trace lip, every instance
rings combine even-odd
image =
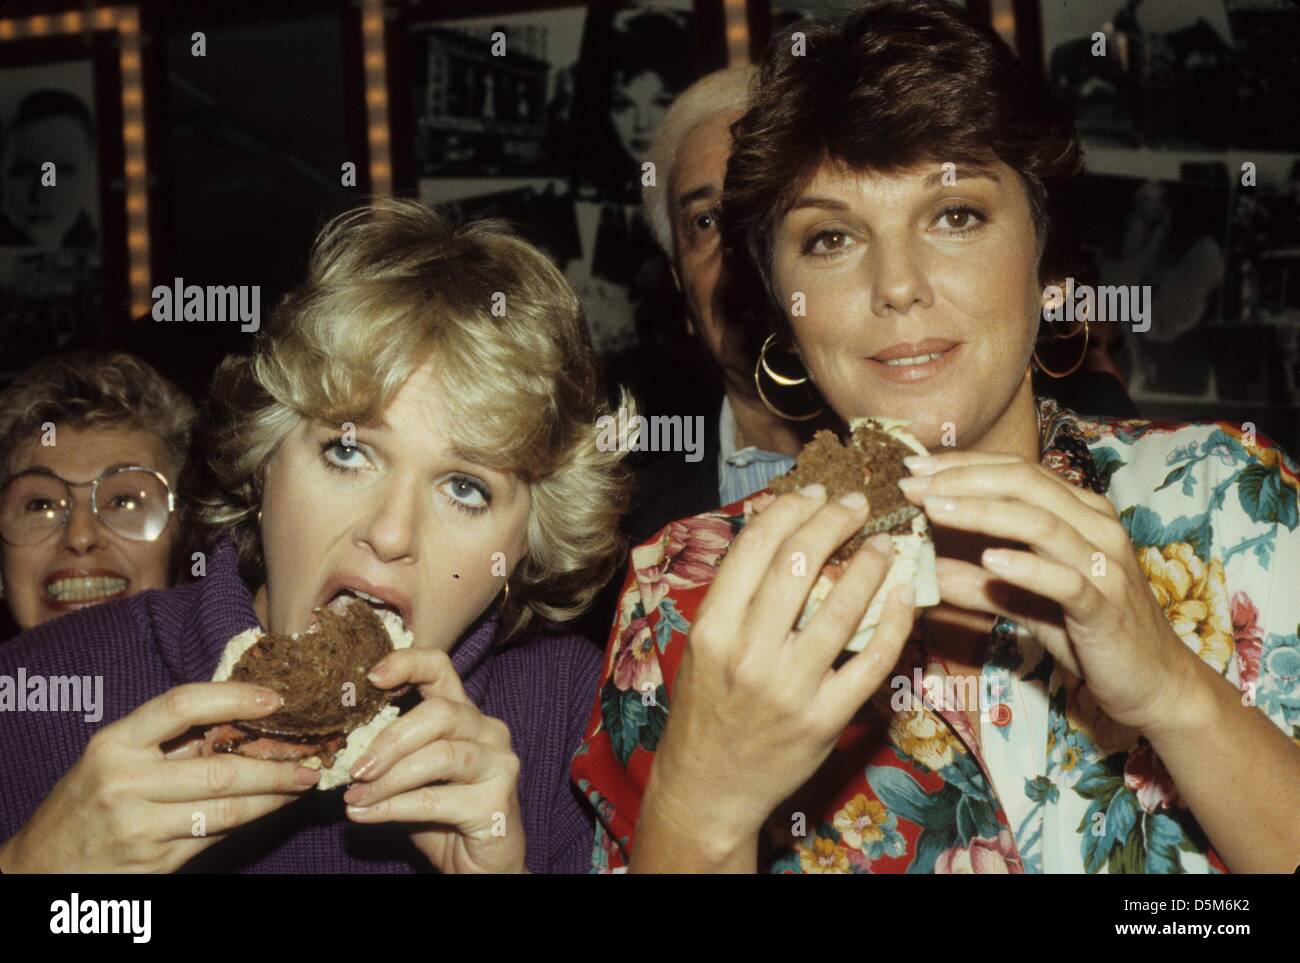
[[[104,603],[128,595],[131,585],[130,578],[117,571],[102,569],[62,569],[50,573],[43,579],[41,596],[45,605],[52,610],[60,612],[68,612]],[[123,580],[125,584],[119,591],[89,600],[60,600],[50,597],[47,590],[52,583],[71,578],[110,578]]]
[[[865,359],[874,372],[887,380],[908,383],[926,379],[935,375],[950,365],[961,349],[964,343],[940,338],[927,338],[921,341],[896,343]],[[941,357],[919,364],[898,366],[886,364],[887,361],[932,354],[941,353]]]
[[[338,592],[346,589],[359,590],[380,599],[397,609],[404,623],[409,627],[411,623],[412,605],[410,597],[393,587],[371,582],[355,573],[331,573],[312,609],[323,606],[330,602]]]

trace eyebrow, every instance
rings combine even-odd
[[[849,206],[846,202],[832,197],[813,195],[804,195],[793,202],[787,210],[787,214],[800,209],[817,209],[840,212],[848,210]],[[956,176],[960,180],[984,179],[1000,183],[1000,176],[992,168],[968,165],[955,167]],[[941,169],[927,176],[922,185],[927,189],[941,185],[945,172]]]
[[[696,201],[717,196],[718,192],[717,187],[711,184],[707,184],[696,188],[684,194],[678,199],[677,204],[679,211],[683,211]]]
[[[968,166],[955,166],[955,173],[958,180],[986,179],[1000,184],[1000,177],[991,167],[966,165]],[[939,186],[942,182],[945,173],[942,168],[927,176],[924,182],[924,187],[928,188]]]
[[[819,209],[835,211],[845,211],[849,209],[849,205],[843,201],[833,198],[814,195],[804,195],[793,202],[788,209],[788,213],[801,209]]]
[[[36,474],[57,479],[71,485],[82,486],[91,484],[91,481],[81,482],[72,482],[64,478],[49,466],[39,463],[35,463],[11,475],[10,478],[31,474]],[[139,462],[119,462],[104,468],[98,475],[102,476],[119,469],[143,467]]]

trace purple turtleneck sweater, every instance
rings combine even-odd
[[[86,723],[83,712],[0,710],[0,842],[12,836],[30,817],[55,784],[77,760],[94,732],[177,685],[209,680],[229,638],[258,624],[249,590],[239,578],[234,547],[226,541],[210,557],[207,577],[168,591],[150,591],[66,615],[0,644],[0,676],[20,676],[102,676],[102,719]],[[493,614],[478,621],[452,650],[452,661],[472,702],[485,714],[507,723],[520,764],[519,795],[526,840],[526,864],[532,872],[580,872],[590,870],[595,818],[569,780],[569,762],[579,744],[598,682],[601,654],[578,635],[539,632],[505,648],[494,646],[498,618]],[[343,813],[342,790],[308,791],[302,799],[236,831],[185,865],[184,871],[284,873],[396,873],[429,871],[430,865],[397,826],[352,824]]]

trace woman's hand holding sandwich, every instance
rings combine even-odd
[[[344,796],[348,817],[358,823],[398,822],[416,824],[410,838],[435,868],[444,873],[524,872],[525,841],[517,791],[520,763],[512,749],[509,730],[502,721],[483,714],[469,699],[446,651],[415,647],[392,652],[374,668],[369,679],[383,690],[406,684],[418,686],[423,702],[384,728],[350,772],[356,781]]]
[[[632,865],[634,871],[754,871],[760,828],[776,807],[804,784],[827,758],[841,732],[895,666],[913,623],[911,586],[891,593],[871,644],[839,668],[831,667],[854,633],[891,564],[888,535],[877,536],[854,555],[828,597],[802,631],[793,630],[823,563],[862,527],[869,513],[864,495],[829,501],[821,484],[780,496],[746,525],[729,548],[695,620],[673,690],[671,710],[642,804]],[[805,564],[793,564],[799,552]]]
[[[186,741],[167,752],[164,748],[195,729],[221,722],[258,719],[278,709],[281,697],[259,686],[230,682],[181,685],[145,703],[126,716],[100,729],[91,739],[81,757],[52,790],[25,825],[0,848],[0,870],[7,872],[172,872],[235,829],[290,803],[319,782],[319,773],[290,762],[276,762],[226,754],[199,758],[201,739]]]

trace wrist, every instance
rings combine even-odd
[[[753,871],[763,817],[755,817],[741,806],[731,805],[706,781],[695,778],[687,771],[680,771],[656,758],[642,802],[635,852],[645,852],[643,845],[649,840],[652,849],[672,853],[675,861],[689,860],[690,866],[680,865],[676,868],[698,872]]]
[[[19,839],[21,831],[0,845],[0,873],[7,874],[24,873],[19,856]]]
[[[1150,724],[1142,728],[1142,732],[1153,745],[1171,738],[1183,738],[1194,735],[1213,723],[1213,717],[1217,710],[1223,682],[1200,658],[1188,649],[1184,649],[1185,657],[1177,661],[1169,682],[1164,687],[1166,697]]]

